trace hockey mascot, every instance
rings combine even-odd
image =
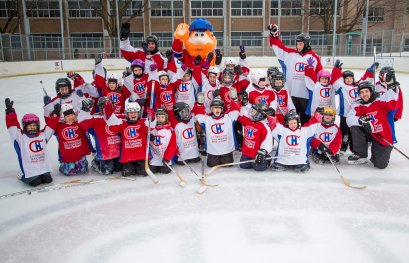
[[[215,49],[217,45],[217,41],[213,33],[213,28],[210,22],[203,18],[196,18],[190,25],[190,26],[184,23],[179,24],[174,33],[174,40],[172,44],[172,49],[174,53],[174,57],[191,69],[195,64],[195,60],[198,59],[201,64],[205,63],[208,55],[211,52]],[[213,66],[215,63],[215,58],[213,58],[209,64]],[[197,57],[200,56],[201,58]]]

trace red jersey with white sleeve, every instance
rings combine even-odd
[[[147,54],[142,49],[138,48],[134,48],[130,43],[129,37],[125,40],[121,40],[120,43],[120,48],[122,56],[127,60],[132,63],[135,59],[139,59],[145,62]],[[167,58],[160,53],[160,51],[155,52],[157,53],[151,55],[151,59],[157,64],[159,72],[167,68]],[[147,65],[145,65],[145,70],[148,70]]]
[[[109,128],[112,133],[120,133],[121,137],[121,151],[120,162],[125,163],[133,161],[144,160],[146,153],[146,143],[148,128],[148,119],[141,119],[136,123],[133,124],[123,120],[120,123],[119,120],[113,113],[107,121]]]
[[[403,111],[403,95],[399,84],[397,88],[398,90],[398,97],[396,113],[394,115],[394,120],[398,120],[401,119]],[[386,84],[382,83],[379,80],[376,84],[375,88],[376,92],[380,95],[381,99],[386,100],[384,99],[383,98],[385,93],[387,93],[387,88]]]
[[[6,114],[6,123],[9,134],[17,154],[23,178],[29,178],[43,174],[48,172],[52,172],[52,164],[49,151],[47,149],[47,144],[54,132],[54,131],[48,124],[44,129],[40,131],[38,135],[34,137],[27,136],[20,127],[16,113],[12,113]],[[48,121],[52,127],[58,122],[58,117],[50,117]]]
[[[211,84],[208,79],[207,75],[207,71],[203,72],[200,68],[196,67],[193,70],[193,77],[196,81],[199,87],[201,86],[201,91],[204,95],[204,100],[205,112],[209,114],[210,114],[210,105],[213,99],[213,92],[217,89],[218,89],[220,84],[219,80],[216,79],[216,83],[215,84]]]
[[[120,152],[121,140],[120,135],[111,131],[103,115],[98,114],[92,115],[88,112],[80,111],[78,118],[79,124],[83,129],[87,131],[94,136],[95,140],[96,148],[96,156],[97,160],[110,160],[116,158],[120,156]]]
[[[311,147],[315,149],[318,149],[319,145],[322,143],[331,151],[332,155],[338,154],[342,143],[342,135],[339,127],[335,124],[329,125],[329,126],[321,124],[317,129],[314,137],[311,143]]]
[[[171,83],[166,86],[162,85],[157,81],[153,81],[154,83],[154,108],[165,108],[168,112],[168,113],[173,111],[173,107],[176,102],[175,93],[176,88],[176,84],[175,83]],[[150,97],[151,85],[148,85],[148,94],[147,99],[150,100]]]
[[[256,157],[258,150],[263,149],[269,153],[272,151],[273,143],[271,132],[271,130],[266,120],[264,120],[257,122],[253,122],[249,117],[245,116],[247,114],[247,110],[243,107],[242,108],[238,120],[243,126],[243,137],[242,154],[254,159]]]
[[[277,119],[278,123],[284,124],[284,117],[289,111],[294,110],[295,110],[295,107],[292,101],[292,99],[288,92],[286,84],[284,88],[283,88],[279,91],[274,90],[276,98],[277,103],[277,107],[275,108],[275,112]]]
[[[266,87],[262,89],[258,88],[251,84],[246,90],[248,94],[249,104],[264,103],[262,104],[270,105],[273,101],[277,100],[274,92],[271,87]]]
[[[54,97],[49,104],[48,104],[43,107],[44,111],[44,116],[46,120],[47,121],[53,111],[56,104],[71,104],[76,115],[81,110],[82,106],[82,102],[85,98],[86,97],[81,97],[77,95],[75,91],[73,91],[68,97],[63,99],[59,96]]]
[[[323,68],[319,56],[317,55],[311,50],[305,53],[300,53],[295,49],[289,48],[285,46],[280,38],[274,38],[270,35],[270,46],[273,48],[274,52],[283,68],[284,75],[286,76],[286,82],[289,88],[289,92],[291,96],[308,99],[308,93],[305,85],[304,74],[305,68],[308,64],[307,61],[310,57],[314,59],[314,69],[317,75]]]
[[[335,90],[331,84],[325,85],[319,82],[319,81],[313,67],[307,66],[305,70],[305,84],[308,90],[310,96],[309,103],[306,110],[306,114],[312,116],[315,112],[317,107],[325,107],[336,108],[335,101]]]
[[[155,166],[163,166],[162,160],[169,162],[171,161],[177,152],[176,135],[174,131],[169,124],[160,126],[156,126],[151,132],[151,136],[153,136],[153,141],[150,142],[151,151],[152,159],[150,159],[149,164]]]
[[[90,148],[86,136],[86,131],[75,121],[74,123],[70,124],[63,122],[58,122],[53,129],[54,129],[58,139],[60,153],[61,157],[61,161],[64,163],[74,162],[78,161],[85,156],[90,154]]]
[[[205,114],[205,110],[203,104],[201,110],[195,113],[198,121],[205,130],[206,132],[206,147],[207,153],[214,155],[222,155],[230,153],[235,150],[235,142],[233,126],[239,115],[239,107],[238,103],[234,102],[231,107],[231,111],[224,114],[224,115],[217,117]]]
[[[196,132],[195,121],[193,117],[188,123],[183,122],[175,120],[172,123],[175,132],[179,155],[183,160],[191,159],[199,157],[198,141]]]
[[[315,114],[314,117],[310,119],[310,121],[303,126],[294,130],[292,130],[285,126],[279,123],[275,123],[275,126],[270,124],[272,129],[272,134],[274,138],[278,143],[278,146],[276,156],[283,157],[276,160],[277,163],[285,165],[289,165],[308,164],[308,155],[310,148],[311,141],[319,126],[321,125],[320,120],[316,119]],[[275,119],[274,117],[270,117],[270,119]]]
[[[386,101],[378,99],[372,102],[367,104],[363,104],[358,100],[353,106],[347,117],[347,123],[349,127],[354,126],[360,126],[358,121],[360,116],[364,115],[369,116],[371,120],[370,123],[373,130],[371,136],[381,144],[385,146],[389,145],[376,135],[378,134],[385,138],[388,142],[392,144],[396,142],[394,131],[391,127],[394,127],[394,119],[389,117],[389,112],[396,110],[398,95],[398,91],[389,90],[383,95],[387,95],[388,100]]]

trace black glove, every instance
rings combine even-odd
[[[86,112],[90,112],[93,106],[93,100],[89,98],[82,101],[82,110]]]
[[[136,102],[142,107],[143,105],[144,107],[146,103],[146,99],[137,99]]]
[[[77,96],[82,97],[84,96],[84,94],[81,89],[76,89],[75,91]]]
[[[270,35],[274,38],[278,38],[279,36],[279,29],[277,25],[276,24],[272,24],[270,25],[266,28],[270,31]]]
[[[149,138],[151,142],[154,142],[156,138],[155,139],[155,135],[151,133]]]
[[[209,52],[207,56],[206,61],[210,63],[213,59],[214,57],[214,53],[213,52]]]
[[[78,77],[78,73],[74,72],[70,71],[72,72],[67,72],[67,77],[72,80],[74,80]]]
[[[242,95],[241,104],[242,106],[246,106],[247,105],[249,100],[248,95],[248,93],[244,91],[243,93],[242,91]]]
[[[340,63],[342,62],[338,59],[337,59],[334,64],[334,67],[337,68],[341,68],[343,64],[344,63]]]
[[[220,49],[217,49],[215,50],[216,54],[216,58],[215,63],[216,65],[220,65],[222,60],[222,56],[223,57],[221,53]]]
[[[374,62],[367,70],[369,72],[374,73],[377,69],[379,67],[379,63],[378,62]]]
[[[273,108],[269,107],[268,108],[264,110],[265,114],[268,116],[274,117],[275,115],[275,110]]]
[[[240,65],[236,65],[234,68],[234,72],[238,74],[239,75],[243,74],[243,71]]]
[[[169,63],[172,59],[173,51],[172,50],[167,50],[165,53],[166,57],[167,57]]]
[[[103,55],[104,54],[100,53],[96,55],[95,60],[95,65],[97,65],[101,63],[103,59]]]
[[[318,148],[324,155],[327,154],[331,154],[331,152],[322,142],[318,147]]]
[[[51,101],[51,97],[47,95],[46,94],[43,98],[44,106],[49,104]]]
[[[394,83],[388,84],[387,85],[387,90],[393,90],[395,92],[397,91],[397,87],[401,84],[399,82],[395,81]]]
[[[60,116],[61,108],[61,104],[58,103],[54,105],[54,109],[52,113],[52,115],[55,115]]]
[[[219,96],[220,96],[220,89],[216,89],[213,93],[213,98],[215,98]]]
[[[239,57],[244,60],[245,58],[246,60],[245,47],[242,45],[240,45],[240,48]]]
[[[5,101],[6,111],[5,109],[6,114],[9,114],[16,111],[15,110],[13,107],[13,103],[15,103],[8,98],[6,98]]]
[[[316,113],[317,112],[321,115],[323,115],[324,111],[324,107],[317,107],[316,109]]]
[[[201,61],[202,61],[202,57],[199,55],[197,55],[194,61],[195,66],[196,65],[200,65]]]
[[[371,119],[370,117],[366,115],[363,115],[359,117],[358,122],[364,129],[366,132],[371,133],[373,132],[373,129],[371,123]]]
[[[266,162],[266,158],[268,154],[268,153],[265,149],[262,149],[258,150],[255,161],[256,164],[262,164]]]
[[[130,68],[128,67],[127,66],[125,71],[123,71],[122,76],[122,78],[126,78],[128,76],[132,74],[132,72],[130,72]]]
[[[130,23],[125,23],[123,24],[122,25],[120,31],[120,40],[123,41],[127,39],[129,35],[130,31]]]
[[[150,51],[148,49],[148,43],[145,41],[143,41],[142,44],[142,48],[144,52],[144,53],[149,55],[150,53]]]

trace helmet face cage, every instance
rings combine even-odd
[[[267,76],[269,79],[270,81],[272,76],[272,75],[277,72],[279,72],[279,71],[278,67],[269,67],[267,70]]]
[[[55,85],[57,95],[62,96],[60,97],[65,98],[69,96],[69,95],[72,91],[72,86],[70,80],[67,78],[58,78]],[[68,94],[64,94],[64,95],[60,93],[60,88],[63,87],[68,87]]]
[[[100,97],[98,101],[98,108],[100,113],[102,114],[104,111],[105,102],[108,101],[110,101],[112,103],[111,99],[107,96],[103,97]]]
[[[393,80],[394,83],[396,81],[395,76],[395,70],[391,67],[387,66],[382,68],[379,73],[379,80],[382,82],[390,83]]]
[[[271,83],[270,83],[273,89],[277,90],[277,91],[281,90],[284,86],[284,84],[285,82],[283,73],[280,72],[276,72],[278,73],[273,74],[271,79]],[[280,80],[282,81],[282,85],[281,86],[277,86],[275,83],[276,80]]]
[[[22,119],[22,125],[24,133],[28,135],[29,136],[35,136],[39,133],[40,127],[40,121],[38,117],[34,114],[25,114]],[[33,123],[35,123],[37,126],[35,130],[32,130],[28,131],[26,126]]]
[[[191,115],[189,105],[183,102],[179,102],[174,105],[174,106],[175,117],[178,121],[189,122],[191,118]]]
[[[157,108],[155,112],[156,117],[157,116],[161,115],[165,116],[165,121],[161,122],[157,119],[156,124],[160,126],[163,125],[164,125],[168,123],[168,115],[167,111],[163,108]]]
[[[226,85],[232,85],[234,81],[234,72],[231,70],[225,69],[222,74],[222,83]],[[228,81],[226,81],[226,78],[230,78],[230,80]]]
[[[336,112],[333,108],[325,107],[324,110],[323,115],[326,116],[332,116],[332,117],[331,121],[325,121],[323,116],[322,123],[323,124],[327,126],[329,126],[335,123],[336,113]]]
[[[262,103],[256,103],[255,105],[254,103],[250,109],[249,116],[252,121],[257,122],[262,120],[266,118],[267,116],[264,111],[263,108],[264,107]]]

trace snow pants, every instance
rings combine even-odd
[[[207,159],[207,166],[209,167],[213,167],[220,164],[226,164],[234,162],[233,156],[233,152],[231,153],[229,153],[221,155],[216,155],[208,154]]]
[[[42,184],[47,184],[52,182],[53,180],[50,173],[49,172],[36,176],[28,178],[22,177],[21,180],[25,183],[29,185],[34,187],[39,185]]]

